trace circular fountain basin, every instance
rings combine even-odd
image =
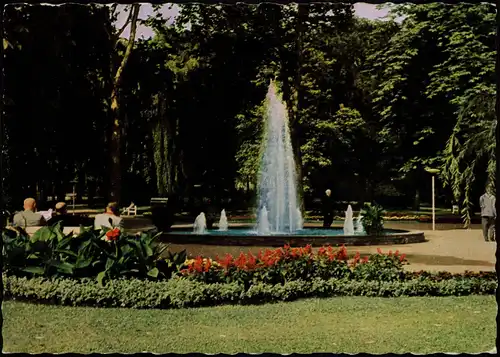
[[[330,245],[334,246],[343,245],[350,246],[383,245],[404,244],[425,242],[424,232],[390,229],[385,229],[381,235],[368,235],[364,234],[344,235],[343,229],[335,227],[329,228],[317,227],[305,228],[291,234],[287,233],[258,234],[253,226],[245,226],[231,227],[226,231],[220,231],[216,229],[207,230],[202,234],[193,233],[193,229],[175,227],[169,232],[162,234],[161,241],[179,244],[194,244],[209,245],[232,246],[263,246],[278,247],[287,244],[294,246],[304,246],[308,244],[315,246],[319,246]]]

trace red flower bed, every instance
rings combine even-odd
[[[377,254],[362,257],[358,251],[354,256],[350,257],[344,245],[337,250],[330,246],[321,247],[315,254],[310,245],[294,248],[286,244],[283,248],[267,249],[255,255],[250,252],[246,254],[242,252],[235,257],[228,253],[223,257],[217,257],[213,260],[197,257],[187,263],[187,268],[181,271],[182,275],[197,280],[209,282],[227,282],[236,281],[246,284],[253,282],[280,283],[293,280],[302,279],[320,278],[324,279],[335,278],[343,279],[358,278],[373,280],[399,278],[403,271],[402,266],[406,261],[404,253],[399,255],[399,251],[384,253],[379,248]],[[389,271],[391,276],[386,276]]]

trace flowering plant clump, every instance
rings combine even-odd
[[[380,250],[374,255],[362,257],[358,251],[351,259],[344,245],[337,250],[330,246],[322,247],[315,254],[310,246],[293,248],[286,244],[283,248],[262,250],[256,255],[250,252],[246,254],[242,252],[236,258],[230,254],[213,259],[198,257],[185,261],[185,268],[179,272],[183,276],[195,280],[213,283],[222,282],[230,283],[237,282],[246,285],[253,283],[283,284],[289,281],[315,279],[313,278],[328,279],[334,278],[341,279],[357,278],[367,280],[398,279],[403,276],[402,265],[406,262],[405,255],[400,255],[398,251],[385,254]]]
[[[355,279],[366,280],[392,281],[397,280],[404,280],[405,273],[401,266],[407,264],[406,255],[404,254],[400,254],[398,249],[393,253],[391,249],[386,255],[380,248],[377,248],[377,253],[370,256],[368,260],[369,264],[355,265],[355,269],[353,270]]]
[[[42,276],[47,278],[58,277],[87,278],[94,278],[102,285],[108,280],[125,277],[155,280],[170,278],[173,272],[177,273],[180,266],[184,265],[185,257],[182,252],[169,256],[167,261],[160,259],[163,252],[169,247],[154,242],[160,236],[147,233],[132,235],[122,232],[117,228],[94,229],[94,227],[82,227],[77,236],[72,232],[65,235],[60,222],[52,226],[41,227],[31,238],[26,232],[8,230],[2,233],[4,248],[2,252],[3,262],[2,269],[12,274],[24,277]]]
[[[118,239],[120,235],[120,231],[117,227],[106,232],[103,238],[105,240],[109,242],[118,240]]]

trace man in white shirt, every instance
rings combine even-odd
[[[485,241],[489,241],[491,235],[491,240],[495,241],[494,235],[492,231],[495,229],[496,211],[496,199],[492,192],[491,188],[489,186],[486,191],[480,198],[481,215],[482,221],[483,236]]]
[[[119,208],[117,203],[111,201],[106,208],[105,213],[99,214],[95,216],[94,225],[96,229],[101,229],[102,227],[113,228],[118,228],[123,231],[123,219],[119,215]]]

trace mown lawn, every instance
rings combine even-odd
[[[144,351],[161,353],[174,352],[179,353],[196,352],[211,353],[264,352],[287,353],[337,352],[402,353],[462,352],[469,353],[491,350],[495,345],[496,329],[495,319],[497,308],[494,296],[470,296],[466,297],[434,297],[388,298],[354,297],[303,300],[294,302],[253,306],[228,306],[175,310],[145,310],[59,307],[7,301],[3,303],[4,325],[4,352],[50,353],[70,352],[88,353],[95,352],[118,352],[127,353]]]

